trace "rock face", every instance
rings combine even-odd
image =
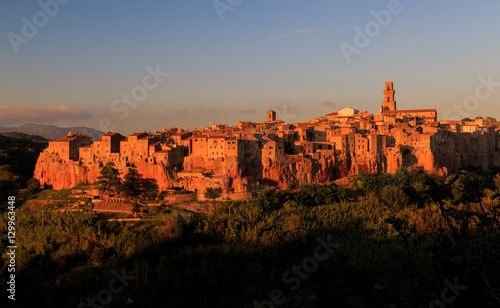
[[[34,177],[40,181],[41,185],[47,184],[51,186],[55,189],[64,189],[71,188],[81,183],[93,183],[97,181],[102,167],[105,163],[84,165],[75,161],[65,161],[61,159],[57,153],[50,153],[45,151],[40,154],[34,172]],[[138,172],[142,174],[144,178],[152,178],[156,179],[161,189],[172,186],[176,179],[175,173],[161,165],[155,165],[144,162],[136,164]],[[114,160],[115,166],[119,171],[123,177],[127,172],[128,168],[125,162]]]
[[[284,160],[272,160],[261,156],[259,151],[249,151],[250,155],[239,158],[235,157],[203,158],[191,155],[183,158],[182,168],[168,168],[161,163],[143,161],[134,163],[137,170],[143,177],[156,179],[160,189],[179,187],[193,191],[203,192],[207,187],[217,187],[226,192],[239,192],[252,191],[271,186],[283,189],[293,189],[302,184],[317,182],[322,183],[329,182],[364,171],[373,173],[388,172],[393,173],[400,167],[420,167],[429,172],[439,175],[445,175],[456,172],[463,166],[474,165],[485,169],[500,165],[500,152],[498,148],[499,140],[498,136],[487,134],[460,134],[444,132],[432,135],[430,148],[400,147],[387,147],[381,153],[362,156],[349,153],[312,159],[305,155],[287,155]],[[55,189],[64,189],[73,187],[80,183],[92,183],[96,181],[100,170],[108,161],[112,161],[124,177],[130,165],[116,156],[111,160],[86,164],[76,161],[63,161],[56,152],[43,151],[39,157],[34,175],[43,184],[51,185]]]

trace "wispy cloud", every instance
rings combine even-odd
[[[59,120],[78,119],[89,118],[90,116],[89,112],[81,108],[61,105],[55,106],[4,106],[0,105],[0,120],[2,123],[13,124],[23,124],[28,122],[49,123],[55,122]]]
[[[298,30],[293,32],[282,35],[265,40],[250,44],[248,45],[250,46],[264,44],[277,40],[292,36],[302,33],[305,33],[319,30],[316,28],[306,28],[304,29]]]
[[[253,109],[245,109],[235,108],[234,111],[238,113],[248,114],[252,114],[257,113],[257,111]]]
[[[322,100],[321,105],[326,107],[330,107],[335,105],[335,103],[331,101],[323,101]]]
[[[168,115],[173,114],[177,117],[178,116],[196,116],[200,114],[215,113],[219,113],[226,112],[226,109],[222,108],[212,108],[208,109],[200,107],[194,107],[192,108],[187,108],[172,110],[167,113],[170,114]]]

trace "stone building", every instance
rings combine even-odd
[[[49,142],[48,152],[58,153],[61,158],[65,161],[79,161],[79,148],[83,146],[87,146],[92,144],[92,137],[88,135],[84,134],[72,133],[70,132],[67,136],[59,138]]]

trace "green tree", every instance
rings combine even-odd
[[[141,207],[142,209],[141,205],[136,202],[135,202],[132,207],[131,212],[133,213],[136,218],[137,216],[141,211]]]
[[[499,122],[495,119],[497,118],[490,117],[486,117],[484,121],[484,124],[490,125],[490,126],[495,128],[499,126]]]
[[[38,179],[32,178],[27,181],[27,190],[29,193],[33,193],[37,192],[40,188],[40,183]]]
[[[214,199],[218,198],[220,195],[220,189],[218,188],[207,187],[204,194],[205,198]]]
[[[135,197],[139,196],[140,192],[139,183],[141,178],[142,178],[140,174],[138,173],[136,169],[132,168],[129,168],[124,180],[120,188],[120,190],[125,196],[130,197]]]
[[[124,181],[120,187],[120,191],[124,193],[125,196],[130,197],[145,197],[147,194],[158,191],[158,186],[155,179],[144,179],[140,173],[134,168],[129,168],[126,176]]]
[[[114,162],[108,162],[100,171],[100,175],[98,178],[98,187],[99,191],[104,192],[108,192],[109,195],[117,189],[121,184],[121,180],[119,176],[119,172],[114,166]]]
[[[268,210],[272,210],[281,208],[285,202],[286,203],[290,198],[290,195],[288,191],[282,191],[272,188],[274,189],[265,189],[259,192],[259,202],[263,208],[263,209]]]
[[[185,227],[185,223],[183,217],[179,214],[177,214],[174,218],[174,227],[175,237],[179,238],[182,237],[183,231]]]

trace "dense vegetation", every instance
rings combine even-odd
[[[490,117],[489,116],[484,118],[480,116],[477,116],[474,120],[470,118],[463,118],[462,121],[473,121],[476,119],[484,119],[484,123],[485,125],[489,125],[494,128],[496,128],[500,126],[500,124],[497,120],[496,118]]]
[[[33,177],[34,168],[40,152],[48,146],[47,140],[39,136],[32,136],[21,133],[0,133],[0,197],[4,200],[8,195],[12,194],[22,188],[25,188],[29,179]]]
[[[127,197],[141,197],[150,199],[154,199],[157,194],[158,186],[156,180],[150,178],[144,179],[142,175],[138,172],[136,168],[128,168],[127,174],[125,176],[123,181],[121,180],[119,171],[114,167],[114,163],[108,162],[100,171],[100,175],[97,182],[98,189],[102,192],[107,192],[110,196],[115,193],[121,193]]]
[[[121,273],[122,268],[135,277],[110,299],[109,307],[418,307],[431,307],[440,300],[454,307],[494,307],[500,305],[499,236],[499,203],[500,179],[497,171],[484,171],[471,168],[443,180],[421,171],[398,170],[397,174],[360,174],[354,178],[355,191],[334,185],[302,185],[298,191],[263,190],[256,200],[217,203],[214,213],[193,215],[170,206],[166,220],[130,222],[107,221],[93,213],[32,211],[20,208],[17,213],[18,243],[18,304],[25,307],[76,307],[81,300],[102,295],[101,290],[108,289],[115,270]],[[7,256],[3,253],[0,274],[3,280],[6,275]],[[0,223],[0,233],[5,234],[6,214]],[[0,307],[6,300],[6,296],[1,296]],[[7,251],[3,240],[1,250]],[[154,211],[164,211],[158,206]]]

